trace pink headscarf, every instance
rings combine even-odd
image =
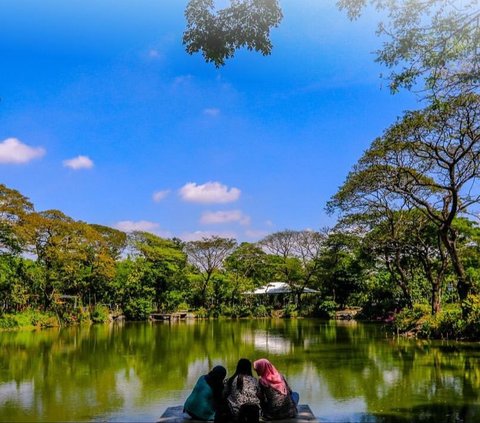
[[[285,395],[287,395],[288,392],[286,384],[282,376],[274,366],[266,359],[260,359],[254,362],[253,366],[259,376],[260,376],[259,381],[263,386],[270,387]]]

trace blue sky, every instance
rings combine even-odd
[[[241,51],[220,70],[204,62],[200,55],[187,56],[181,42],[186,1],[154,0],[0,0],[0,56],[3,62],[0,83],[0,182],[23,193],[32,200],[37,210],[58,209],[78,220],[121,228],[149,230],[166,237],[177,236],[187,240],[215,234],[234,237],[241,241],[256,241],[268,233],[286,229],[317,229],[334,224],[335,218],[326,215],[324,208],[364,149],[406,109],[417,108],[414,95],[407,93],[392,96],[379,75],[386,70],[374,62],[374,51],[382,42],[374,36],[376,21],[373,12],[352,23],[336,8],[334,0],[283,0],[284,21],[272,34],[274,49],[271,56]]]

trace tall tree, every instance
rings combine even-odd
[[[210,282],[214,272],[223,269],[224,261],[237,245],[234,239],[213,236],[209,238],[203,238],[198,241],[191,241],[185,244],[185,250],[189,261],[200,273],[202,279],[202,283],[200,291],[200,297],[201,305],[205,307],[206,301],[206,293]]]
[[[144,276],[149,281],[145,281],[146,285],[154,289],[156,306],[160,307],[167,292],[175,288],[176,281],[183,276],[183,271],[186,264],[186,255],[175,241],[164,239],[148,232],[134,232],[131,236],[131,244],[138,254],[144,261],[148,271],[145,271]]]
[[[25,244],[28,231],[27,218],[28,214],[33,213],[33,204],[24,196],[16,190],[9,188],[3,184],[0,184],[0,254],[17,254],[21,252]]]
[[[230,301],[232,305],[238,299],[238,295],[242,292],[252,289],[269,280],[267,276],[269,269],[266,260],[266,254],[261,248],[254,244],[243,242],[225,259],[225,267],[232,285],[230,297]]]
[[[480,195],[471,189],[480,174],[480,97],[474,94],[458,96],[445,102],[439,102],[421,111],[409,112],[397,123],[387,130],[383,137],[377,139],[363,156],[347,179],[346,183],[336,196],[336,200],[348,208],[349,199],[357,199],[358,191],[345,189],[353,179],[375,181],[373,192],[378,194],[378,188],[417,208],[436,226],[441,241],[450,259],[457,278],[457,291],[462,302],[472,290],[472,283],[467,276],[459,252],[457,242],[458,232],[453,223],[456,217],[468,212],[471,207],[480,202]]]
[[[301,305],[300,297],[305,288],[313,285],[317,280],[319,268],[319,258],[325,245],[326,235],[325,233],[313,231],[298,231],[287,230],[271,234],[260,241],[259,245],[271,254],[277,256],[281,259],[280,264],[279,271],[282,275],[284,281],[288,283],[293,291],[297,295],[299,307]]]

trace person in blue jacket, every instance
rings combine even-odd
[[[199,378],[192,392],[187,399],[184,405],[184,412],[188,413],[193,419],[205,421],[214,420],[216,410],[222,401],[222,395],[224,386],[224,382],[227,372],[223,366],[216,366],[206,375],[204,375]]]

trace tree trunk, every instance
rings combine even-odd
[[[467,280],[464,268],[460,258],[458,254],[456,243],[456,234],[454,230],[450,228],[451,229],[443,229],[440,233],[441,239],[449,255],[452,262],[452,266],[455,273],[457,277],[457,290],[461,303],[465,300],[470,293],[472,288],[472,284]]]

